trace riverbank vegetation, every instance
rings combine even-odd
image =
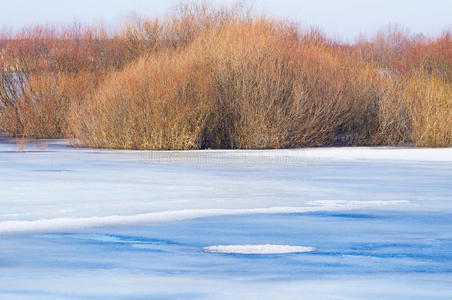
[[[0,41],[0,132],[12,136],[42,138],[65,137],[82,146],[121,149],[202,149],[206,148],[251,149],[341,145],[399,145],[409,143],[427,147],[452,146],[452,32],[448,31],[437,37],[412,36],[396,28],[387,28],[371,38],[362,38],[352,44],[342,43],[328,38],[316,29],[306,29],[287,21],[254,14],[244,5],[238,4],[227,7],[215,7],[202,3],[182,3],[165,17],[136,20],[126,23],[119,32],[110,32],[101,27],[88,27],[77,25],[66,27],[34,26],[12,34],[2,30]]]

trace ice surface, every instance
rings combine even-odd
[[[404,209],[423,209],[442,210],[445,205],[450,206],[449,189],[452,151],[448,149],[334,149],[289,150],[273,151],[211,151],[187,152],[147,152],[74,149],[61,142],[50,141],[46,144],[27,145],[22,153],[15,144],[0,144],[0,221],[25,221],[122,216],[133,216],[157,212],[212,209],[249,209],[277,207],[305,207],[312,201],[408,201],[412,204]],[[410,152],[414,156],[422,157],[422,161],[407,161],[405,152]],[[379,153],[387,157],[401,157],[400,160],[374,159]],[[361,160],[363,153],[368,153],[369,160]],[[444,161],[427,161],[441,157]],[[444,152],[443,156],[437,155],[438,150]],[[329,158],[321,158],[326,152]]]
[[[119,151],[70,148],[65,140],[27,143],[23,149],[10,140],[1,140],[0,148],[0,298],[13,299],[335,299],[452,299],[452,149],[368,148],[340,148],[262,151],[191,151],[185,152]],[[312,252],[282,253],[283,246],[315,248]],[[219,250],[235,250],[227,254],[217,255],[204,251],[213,245]],[[247,255],[242,252],[254,252],[260,244],[259,255]]]

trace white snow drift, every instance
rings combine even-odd
[[[169,222],[196,219],[206,217],[243,215],[250,214],[285,214],[302,213],[322,211],[335,211],[348,210],[369,207],[407,204],[407,201],[315,201],[308,203],[313,206],[299,207],[278,207],[247,209],[192,209],[145,213],[146,214],[128,215],[120,216],[120,215],[96,217],[74,218],[65,218],[43,219],[27,221],[0,221],[0,234],[28,233],[35,232],[59,232],[67,230],[75,230],[93,227],[117,225],[130,225],[144,223]]]
[[[266,244],[262,245],[225,245],[211,246],[203,248],[204,251],[209,253],[230,254],[242,254],[259,255],[280,254],[303,253],[315,251],[317,249],[310,247],[299,246],[279,245]]]

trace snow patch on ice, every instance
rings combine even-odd
[[[203,248],[204,251],[209,253],[230,254],[244,254],[257,255],[280,254],[303,253],[315,251],[317,249],[310,247],[299,246],[279,245],[266,244],[264,245],[225,245],[211,246]]]
[[[333,200],[329,201],[316,201],[309,203],[313,206],[299,207],[277,207],[263,208],[241,209],[195,209],[155,212],[142,214],[123,216],[116,215],[112,216],[69,218],[64,218],[44,219],[25,221],[6,221],[0,222],[0,234],[28,233],[37,232],[57,232],[103,226],[122,225],[128,225],[144,223],[165,222],[170,222],[188,220],[206,217],[242,215],[253,214],[287,214],[302,213],[322,211],[336,211],[356,209],[379,206],[398,205],[408,204],[408,201],[346,201]]]
[[[409,161],[428,162],[452,162],[452,148],[414,148],[386,147],[333,147],[329,148],[314,148],[275,150],[208,150],[200,152],[195,150],[193,151],[174,151],[152,152],[145,152],[156,158],[161,157],[184,158],[207,156],[211,159],[216,158],[228,159],[226,158],[255,159],[256,161],[269,160],[274,160],[279,161],[283,158],[290,159],[291,162],[328,159],[329,160],[340,161],[344,160],[348,161],[365,160],[363,161],[374,160]]]

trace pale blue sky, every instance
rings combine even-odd
[[[360,33],[372,34],[378,29],[390,23],[396,23],[407,28],[413,33],[436,34],[448,28],[452,30],[452,0],[290,0],[253,0],[254,6],[258,12],[263,11],[278,16],[287,17],[304,25],[316,25],[329,34],[340,38],[349,40],[355,37]],[[166,12],[175,1],[151,0],[0,0],[0,26],[8,26],[12,28],[19,28],[25,25],[38,23],[45,24],[71,23],[75,20],[88,23],[103,22],[107,25],[118,24],[134,12],[143,15],[157,15]],[[217,0],[217,2],[234,2],[231,0]]]

